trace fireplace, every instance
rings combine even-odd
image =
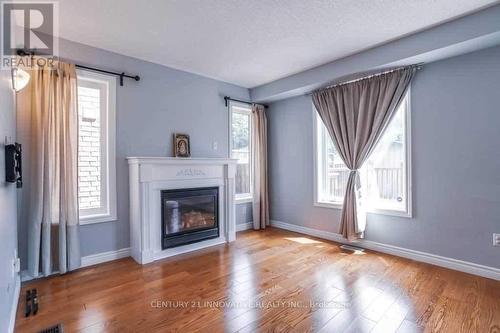
[[[201,249],[232,242],[236,239],[235,216],[235,179],[237,160],[233,159],[205,158],[132,157],[128,157],[129,170],[130,206],[130,249],[131,255],[135,261],[141,264],[146,264],[158,260]],[[193,198],[194,191],[203,191],[202,195],[209,198],[199,199],[198,213],[210,213],[213,217],[195,225],[197,214],[187,215],[192,218],[188,224],[182,224],[182,212],[189,212],[195,208],[186,211],[186,204]],[[171,224],[177,219],[177,224]],[[185,192],[180,194],[175,192]]]
[[[162,231],[162,249],[170,248],[219,237],[219,213],[218,208],[219,196],[219,187],[207,187],[201,188],[166,190],[161,190],[161,209]]]

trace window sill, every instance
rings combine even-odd
[[[395,210],[379,209],[372,209],[367,211],[367,214],[383,215],[407,218],[411,218],[413,217],[411,212]],[[327,202],[314,202],[313,205],[317,207],[332,209],[342,210],[342,204]]]
[[[238,204],[252,203],[253,201],[253,197],[236,197],[235,199],[235,203]]]
[[[318,207],[334,209],[338,209],[341,210],[342,208],[342,204],[338,203],[326,202],[322,202],[316,201],[318,202],[314,202],[314,206]]]
[[[371,214],[382,215],[407,218],[411,219],[413,217],[411,213],[411,212],[395,210],[379,209],[372,209],[368,211],[367,210],[367,214]]]
[[[92,215],[81,217],[79,219],[79,224],[82,225],[86,225],[100,223],[116,221],[117,219],[116,215],[111,215],[106,214],[102,215]]]

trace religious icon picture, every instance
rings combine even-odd
[[[182,158],[190,157],[190,140],[189,135],[183,134],[174,133],[173,138],[174,153],[174,157],[184,157]]]

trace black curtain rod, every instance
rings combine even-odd
[[[125,74],[124,72],[120,73],[101,69],[93,67],[77,64],[75,64],[75,67],[83,69],[85,69],[97,72],[104,73],[117,76],[120,78],[120,86],[123,86],[123,78],[130,78],[136,80],[134,81],[138,81],[140,80],[140,76],[138,75],[134,75],[136,76]],[[36,52],[32,51],[28,51],[20,49],[16,51],[19,56],[34,56]]]
[[[120,73],[104,70],[92,67],[76,64],[74,65],[78,68],[90,70],[103,73],[114,75],[120,77],[120,86],[123,86],[123,79],[124,77],[134,79],[135,81],[139,81],[140,80],[140,76],[138,75],[134,76],[125,74],[124,72]]]
[[[236,99],[234,99],[228,96],[224,96],[225,104],[226,108],[228,105],[228,101],[232,101],[241,103],[250,105],[255,104],[260,104],[258,103],[253,103],[248,101]],[[268,108],[268,106],[266,105],[262,105],[266,108]]]

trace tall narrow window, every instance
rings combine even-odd
[[[252,183],[253,179],[252,174],[252,155],[251,150],[252,120],[250,107],[246,105],[232,102],[230,105],[230,154],[231,158],[238,159],[236,174],[236,201],[250,201],[252,198]]]
[[[398,109],[370,157],[364,164],[360,171],[363,187],[364,202],[367,206],[368,211],[406,216],[411,216],[410,165],[410,152],[409,100],[408,95]],[[338,154],[332,141],[322,121],[317,114],[316,110],[313,110],[315,119],[316,167],[315,205],[340,208],[343,203],[349,171]]]
[[[116,220],[116,191],[115,168],[115,105],[116,87],[115,78],[108,76],[86,71],[78,71],[77,76],[78,86],[77,90],[78,98],[79,131],[78,152],[78,196],[80,223],[84,224]]]

